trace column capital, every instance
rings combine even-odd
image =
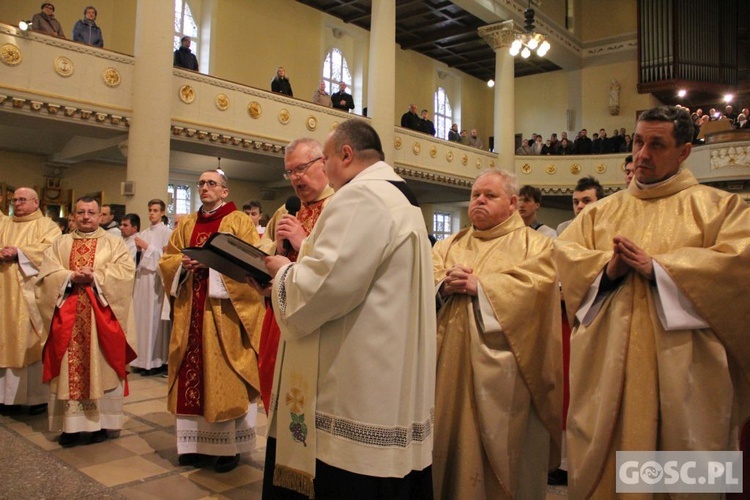
[[[515,34],[517,31],[513,20],[507,20],[502,22],[489,25],[478,28],[478,33],[486,43],[496,51],[500,49],[509,47],[515,38]]]

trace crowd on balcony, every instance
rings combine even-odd
[[[627,153],[632,151],[632,135],[626,133],[626,128],[614,129],[611,137],[607,135],[606,130],[602,128],[589,139],[587,129],[581,129],[573,140],[569,139],[567,132],[563,131],[558,140],[558,134],[554,133],[545,141],[542,135],[533,132],[530,138],[522,140],[522,144],[516,151],[516,155],[575,155]]]

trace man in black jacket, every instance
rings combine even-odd
[[[331,95],[331,97],[333,108],[348,112],[355,108],[352,95],[346,92],[346,83],[342,81],[339,84],[339,91]]]
[[[190,51],[191,38],[187,36],[183,36],[181,39],[181,47],[174,52],[174,57],[173,66],[195,71],[198,71],[198,62],[196,56]]]
[[[408,129],[420,131],[421,129],[420,119],[417,113],[417,108],[415,104],[411,104],[408,111],[402,115],[401,122],[401,126]]]

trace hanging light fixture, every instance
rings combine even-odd
[[[544,57],[551,47],[543,34],[535,32],[535,12],[531,7],[531,0],[529,0],[529,6],[524,12],[525,21],[524,26],[524,32],[516,33],[515,39],[512,43],[509,52],[514,57],[520,54],[526,60],[535,51],[538,56]]]

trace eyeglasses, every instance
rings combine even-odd
[[[285,179],[289,180],[295,175],[302,176],[310,166],[324,157],[320,156],[313,159],[306,163],[299,165],[294,168],[289,170],[285,170],[283,175]]]
[[[200,180],[195,184],[200,188],[204,187],[206,185],[210,188],[214,188],[220,185],[222,186],[220,187],[224,187],[224,186],[217,182],[213,180],[204,181]]]
[[[11,204],[24,204],[28,201],[32,201],[34,199],[20,198],[12,198],[9,200]]]

